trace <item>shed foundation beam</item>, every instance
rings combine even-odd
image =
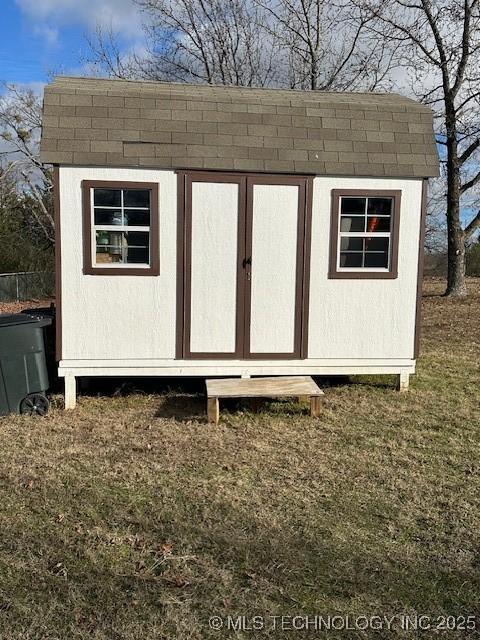
[[[74,409],[76,406],[76,377],[70,374],[65,376],[65,409]]]

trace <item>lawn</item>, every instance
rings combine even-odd
[[[425,630],[419,634],[400,630],[401,614],[430,616],[432,628],[446,616],[469,616],[480,612],[480,427],[479,392],[480,280],[470,282],[471,297],[456,302],[440,297],[443,283],[431,280],[425,286],[422,354],[408,394],[395,393],[391,378],[362,378],[327,388],[322,418],[310,419],[306,405],[273,402],[257,415],[231,405],[217,428],[205,424],[204,398],[193,385],[155,393],[125,388],[110,396],[97,394],[93,385],[72,414],[55,407],[45,420],[17,416],[0,419],[0,639],[4,640],[134,640],[273,637],[371,638],[466,638],[480,635],[480,619],[476,631]],[[348,616],[350,629],[323,631],[288,630],[289,621],[269,616]],[[390,631],[361,630],[361,616],[397,616]],[[228,617],[245,616],[244,627],[252,626],[252,616],[265,616],[263,630],[228,631]],[[216,615],[224,620],[220,632],[209,628],[209,617]]]

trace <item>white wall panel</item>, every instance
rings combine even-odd
[[[62,305],[63,359],[72,363],[77,360],[133,360],[152,359],[167,360],[175,358],[176,301],[177,177],[174,172],[129,168],[61,167],[60,174],[62,268]],[[385,365],[389,360],[413,358],[419,228],[422,180],[318,177],[314,179],[309,326],[309,356],[317,367],[326,358],[332,372],[334,360],[348,359],[352,366],[381,359]],[[87,276],[83,274],[82,239],[82,207],[81,186],[82,180],[114,180],[158,182],[160,205],[160,273],[159,277],[137,276]],[[328,280],[328,269],[331,190],[341,188],[402,190],[398,275],[397,280]],[[184,362],[182,370],[188,375],[189,364]]]
[[[192,236],[191,281],[191,325],[190,348],[191,352],[223,353],[235,352],[236,334],[236,316],[238,217],[238,184],[224,183],[192,182]]]
[[[309,332],[308,358],[413,358],[415,321],[418,251],[422,184],[421,180],[316,177],[314,181],[312,232]],[[328,279],[328,271],[331,193],[333,189],[363,189],[402,190],[399,237],[398,279]]]
[[[299,187],[290,185],[253,185],[252,265],[250,349],[252,353],[291,353],[294,349],[296,273],[298,208]]]
[[[62,273],[62,307],[63,355],[65,359],[78,358],[175,358],[176,267],[177,222],[177,175],[172,171],[133,169],[62,167],[60,171]],[[155,182],[159,183],[160,273],[159,277],[137,276],[104,276],[83,274],[82,235],[82,202],[81,185],[83,180],[106,180],[143,182]]]

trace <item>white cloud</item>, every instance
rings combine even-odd
[[[70,24],[82,24],[92,29],[97,25],[109,28],[110,26],[116,31],[127,37],[134,38],[138,37],[140,29],[140,13],[131,0],[16,0],[17,4],[28,18],[35,22],[35,29],[43,33],[48,40],[54,38],[58,26]]]
[[[58,39],[59,33],[58,29],[50,27],[46,25],[39,24],[35,25],[33,31],[35,35],[44,38],[48,45],[53,45],[57,43]]]

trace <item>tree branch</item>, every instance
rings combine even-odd
[[[466,238],[467,239],[471,238],[477,229],[480,229],[480,211],[478,211],[476,215],[473,219],[467,226],[465,229],[464,233]]]
[[[464,0],[464,17],[463,22],[462,45],[462,52],[460,61],[458,65],[455,82],[451,90],[452,95],[456,96],[460,88],[463,81],[470,53],[470,37],[471,9],[468,0]]]
[[[461,184],[460,190],[461,195],[473,187],[480,182],[480,170],[474,177],[462,185]]]
[[[477,138],[467,147],[463,153],[459,156],[458,161],[460,165],[463,165],[470,157],[480,145],[480,138]]]

